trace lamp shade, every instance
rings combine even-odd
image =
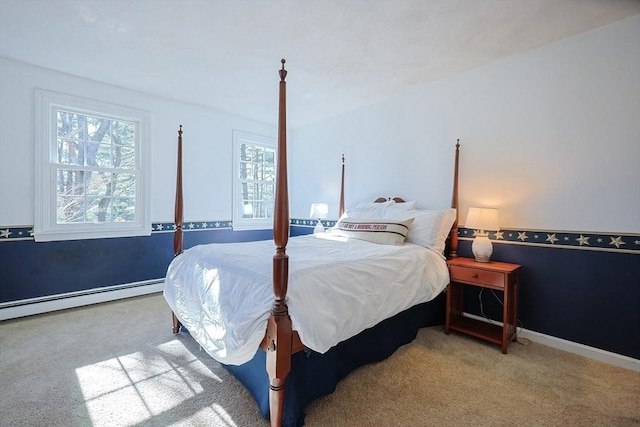
[[[327,218],[328,214],[328,205],[324,203],[314,203],[311,205],[310,214],[310,218],[324,219]]]
[[[485,208],[469,207],[468,213],[465,224],[465,227],[477,230],[491,230],[495,231],[499,230],[498,210],[494,208]]]

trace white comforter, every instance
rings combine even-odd
[[[324,353],[338,343],[412,306],[435,298],[447,285],[449,278],[447,267],[441,254],[409,242],[399,246],[377,244],[359,240],[334,237],[327,233],[289,238],[287,249],[289,260],[289,279],[287,303],[294,328],[305,346],[317,352]],[[265,334],[267,321],[274,300],[272,286],[272,262],[275,251],[273,240],[255,242],[200,245],[189,249],[173,260],[168,270],[164,286],[164,296],[177,317],[201,346],[218,361],[227,364],[243,364],[252,358]]]

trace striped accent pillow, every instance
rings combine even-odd
[[[338,221],[332,231],[336,235],[368,241],[381,244],[400,245],[404,243],[405,238],[414,219],[410,218],[401,220],[395,219],[361,219],[345,218]]]

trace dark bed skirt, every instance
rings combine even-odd
[[[433,300],[410,308],[339,344],[322,354],[307,350],[293,354],[291,370],[286,379],[285,400],[283,427],[298,427],[304,424],[304,408],[315,399],[333,393],[338,382],[352,371],[366,364],[383,360],[390,356],[400,347],[413,341],[421,327],[444,325],[445,315],[445,293],[441,294]],[[259,350],[252,360],[240,366],[224,365],[249,391],[257,402],[261,414],[264,418],[269,419],[269,383],[266,371],[266,356],[264,350]]]

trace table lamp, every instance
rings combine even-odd
[[[310,211],[310,218],[317,218],[318,221],[314,228],[314,234],[321,233],[325,231],[321,220],[327,218],[328,212],[328,205],[324,203],[312,203]]]
[[[498,210],[493,208],[484,208],[470,207],[468,213],[465,224],[465,228],[470,228],[476,230],[474,239],[472,245],[472,251],[477,262],[489,262],[493,249],[492,244],[485,230],[499,230],[498,214]]]

